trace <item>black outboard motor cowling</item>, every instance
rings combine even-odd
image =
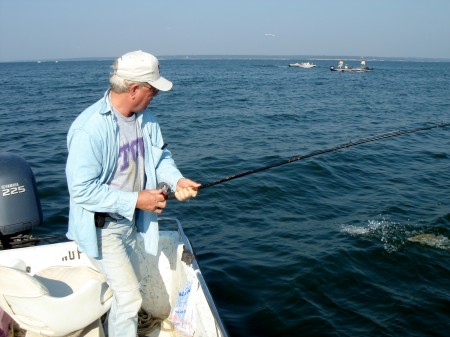
[[[24,234],[28,233],[34,228],[42,223],[42,212],[36,186],[35,178],[29,165],[24,159],[19,156],[7,153],[4,153],[0,155],[0,185],[1,189],[0,200],[0,238],[3,246],[7,245],[7,241],[11,236],[23,233]]]

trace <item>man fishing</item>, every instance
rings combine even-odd
[[[126,53],[113,63],[110,75],[110,87],[101,99],[89,107],[78,116],[71,126],[67,136],[68,154],[66,171],[70,200],[69,226],[67,237],[77,242],[80,249],[105,276],[115,296],[108,318],[108,337],[136,337],[138,314],[142,301],[138,279],[133,265],[137,232],[141,232],[147,253],[156,254],[158,242],[158,229],[157,216],[166,206],[167,195],[157,186],[161,183],[168,184],[180,202],[196,196],[199,184],[182,176],[163,141],[159,125],[155,118],[146,108],[159,91],[169,91],[172,87],[172,83],[160,75],[159,62],[155,56],[141,51]]]

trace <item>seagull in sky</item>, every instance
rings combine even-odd
[[[277,35],[269,33],[266,33],[263,35],[268,36],[274,37]]]

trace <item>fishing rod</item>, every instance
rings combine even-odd
[[[337,151],[343,149],[363,144],[380,140],[423,131],[450,126],[450,123],[445,123],[441,122],[441,123],[429,126],[406,130],[399,130],[371,137],[358,140],[354,142],[345,143],[335,147],[327,149],[315,151],[305,155],[299,155],[291,157],[288,159],[269,165],[255,169],[242,172],[210,182],[201,185],[198,190],[211,187],[225,182],[239,178],[276,167],[309,158],[323,154]]]

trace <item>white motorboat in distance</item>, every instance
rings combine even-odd
[[[30,230],[42,221],[42,215],[33,174],[25,160],[18,156],[8,154],[0,156],[0,182],[4,196],[0,201],[0,237],[1,241],[0,252],[0,335],[10,336],[12,326],[18,326],[30,336],[64,336],[77,331],[77,336],[104,337],[102,322],[109,310],[112,300],[112,292],[105,280],[73,241],[45,243],[29,236]],[[145,253],[143,241],[138,235],[137,246],[138,276],[140,280],[143,302],[139,318],[138,335],[153,337],[185,336],[206,337],[229,337],[198,265],[193,249],[178,219],[160,218],[160,232],[157,256]],[[21,237],[21,242],[29,244],[24,247],[10,239]],[[17,232],[23,233],[17,237]]]
[[[334,66],[330,66],[330,70],[332,71],[339,72],[366,72],[374,70],[372,69],[374,68],[366,67],[366,62],[364,58],[361,61],[361,66],[358,68],[352,68],[347,66],[349,65],[345,64],[344,66],[344,61],[342,60],[339,61],[338,66],[336,69]]]
[[[308,62],[303,62],[301,63],[295,63],[289,64],[289,67],[293,67],[308,68],[312,68],[316,67],[316,65],[312,63]]]

